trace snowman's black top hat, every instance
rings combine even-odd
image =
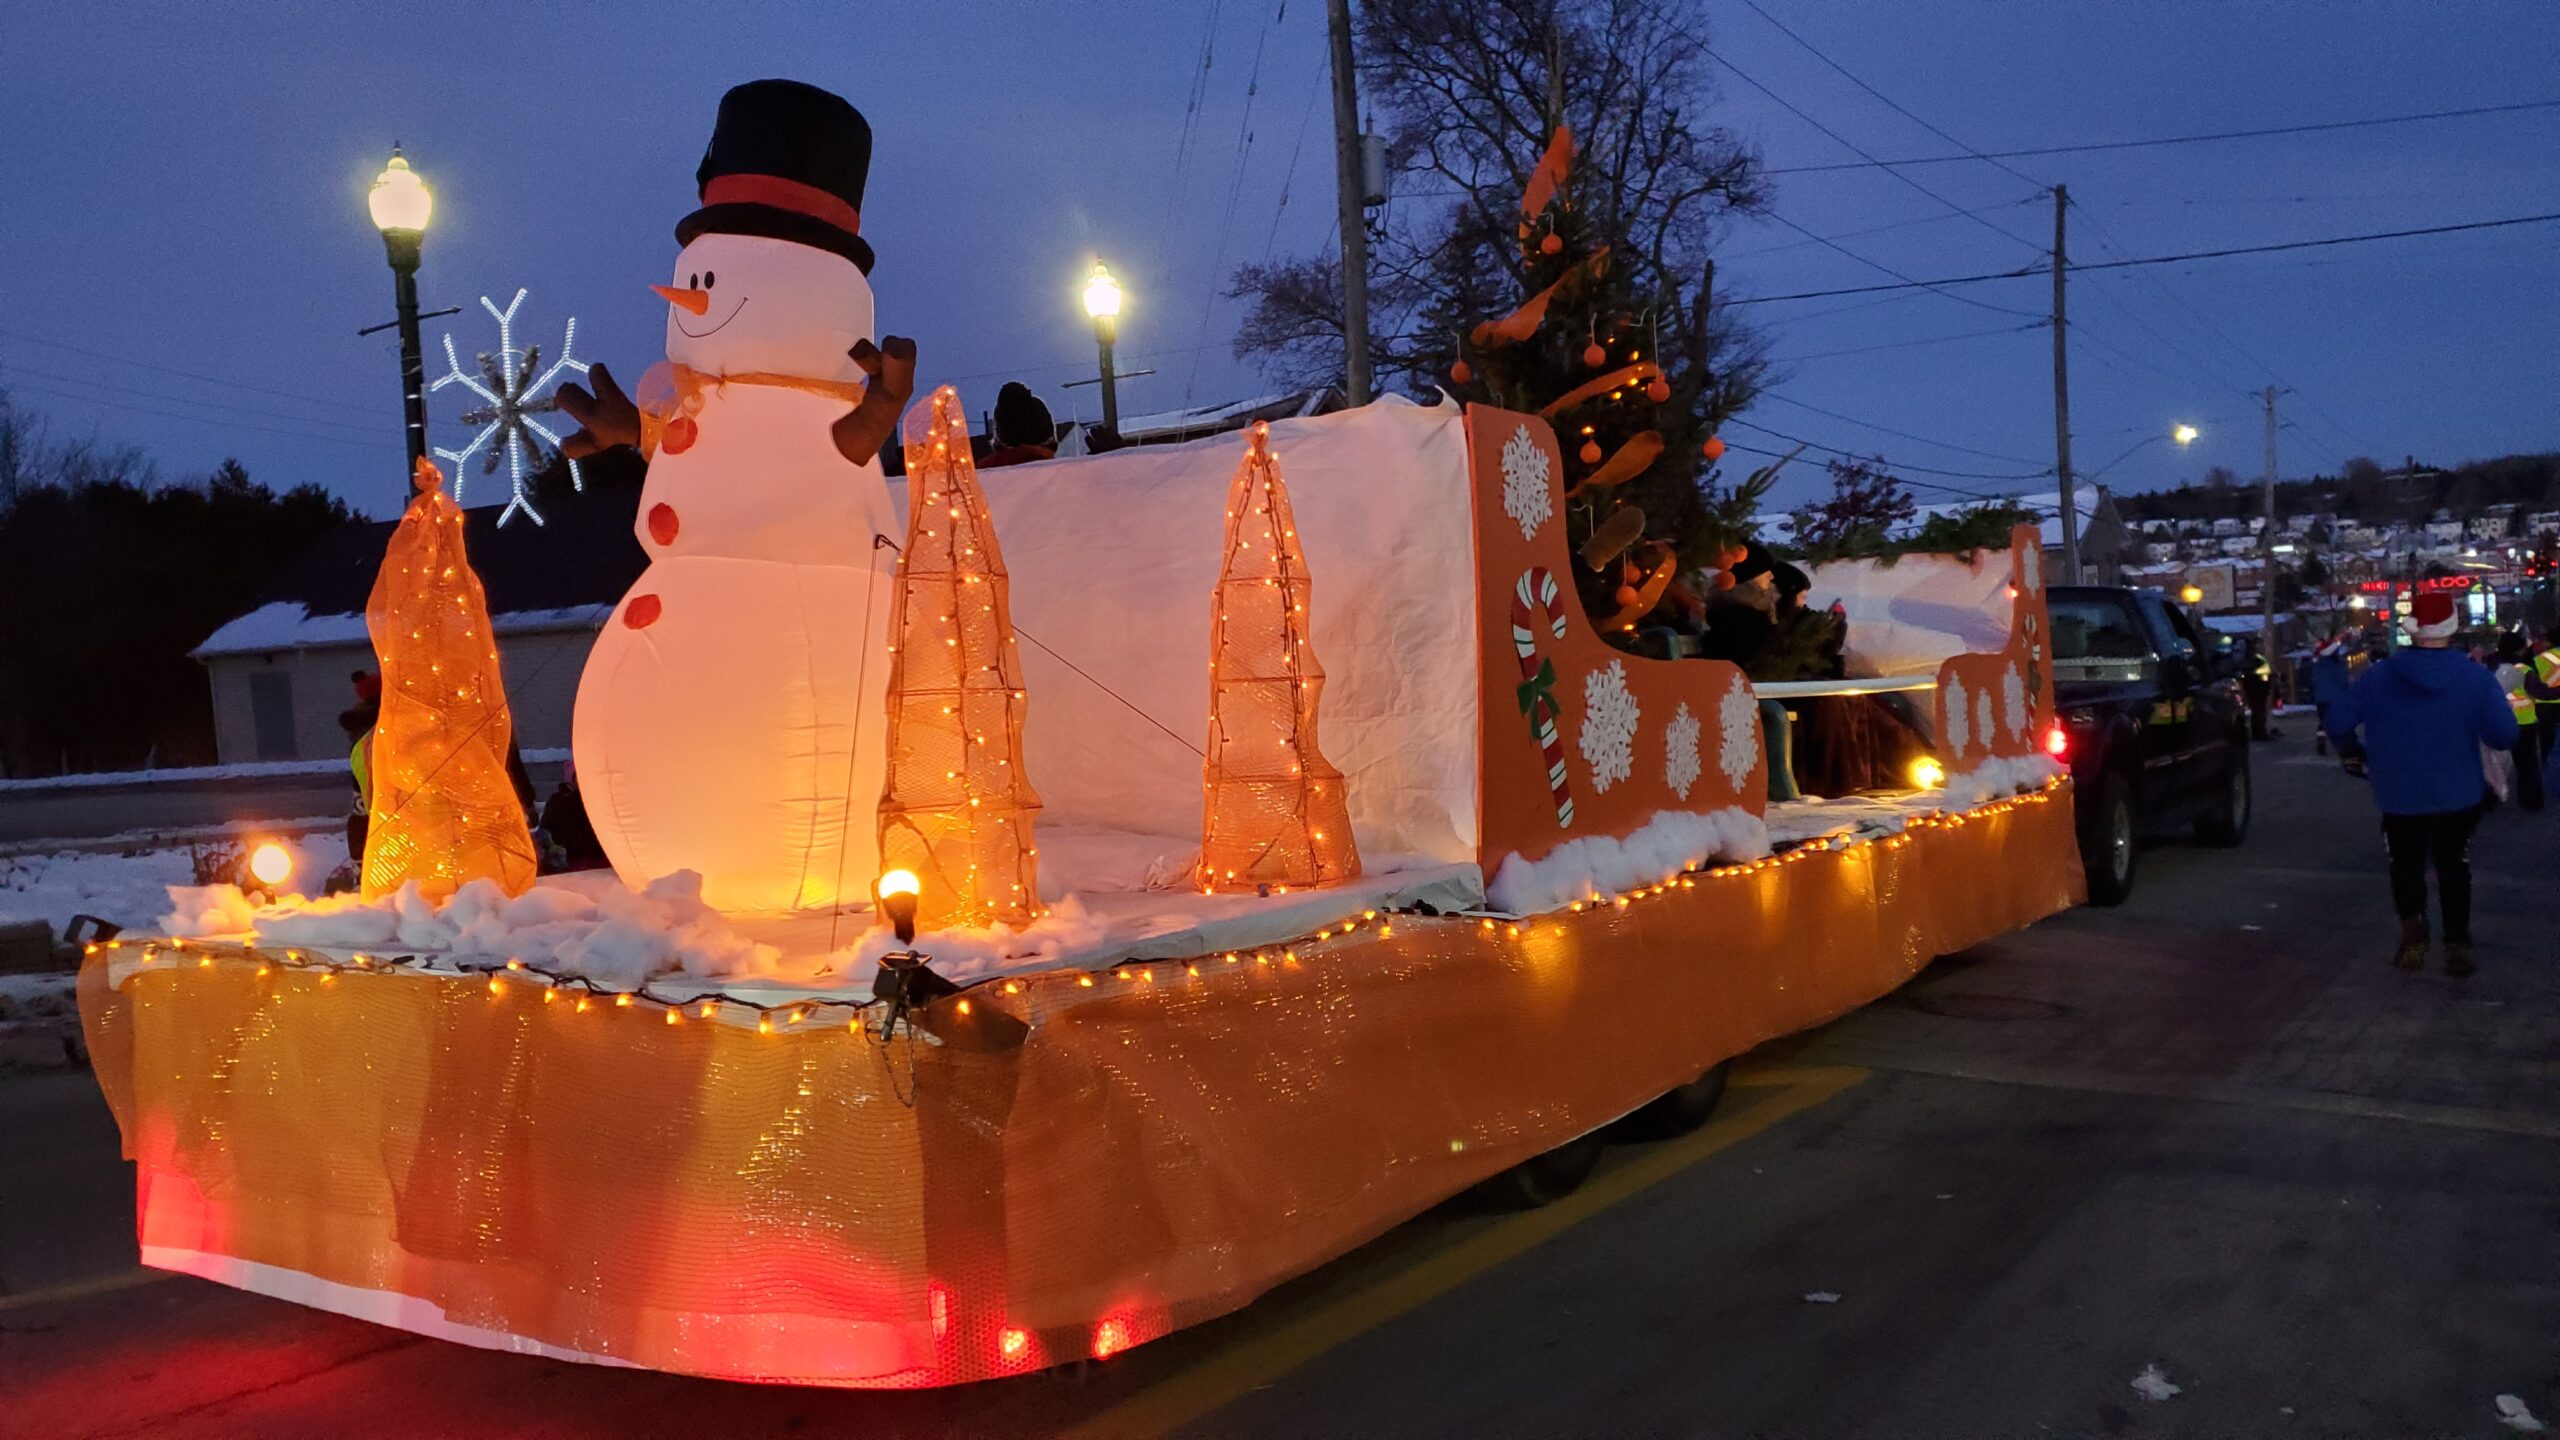
[[[831,251],[852,260],[866,275],[874,268],[874,250],[858,233],[872,145],[871,130],[863,116],[842,97],[800,82],[774,79],[751,82],[731,89],[721,101],[713,135],[696,175],[702,207],[678,222],[675,233],[680,246],[707,232],[775,237]]]

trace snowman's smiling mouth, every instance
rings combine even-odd
[[[728,317],[706,330],[697,332],[683,326],[680,318],[675,322],[679,331],[689,338],[705,338],[716,333],[734,320],[743,309],[749,297],[741,297],[740,301]]]

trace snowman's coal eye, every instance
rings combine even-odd
[[[702,277],[702,288],[707,290],[713,288],[716,278],[714,272],[706,271]]]
[[[700,274],[688,275],[687,289],[700,289]]]

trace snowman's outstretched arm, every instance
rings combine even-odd
[[[583,427],[560,445],[562,453],[570,459],[586,458],[618,445],[638,446],[642,437],[638,408],[615,381],[603,363],[590,365],[588,375],[595,388],[593,394],[573,383],[560,385],[554,393],[560,407]]]
[[[846,459],[856,465],[870,464],[886,443],[913,393],[916,349],[913,339],[888,335],[877,348],[868,339],[859,341],[849,351],[850,357],[869,379],[862,398],[851,412],[834,422],[830,433],[837,448]]]

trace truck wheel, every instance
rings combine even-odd
[[[1731,1060],[1719,1063],[1694,1080],[1665,1093],[1638,1110],[1633,1117],[1642,1131],[1658,1138],[1669,1138],[1691,1133],[1706,1123],[1718,1107],[1726,1088]]]
[[[2122,775],[2106,775],[2098,789],[2089,827],[2082,835],[2081,842],[2089,903],[2098,906],[2119,905],[2128,897],[2133,884],[2137,835],[2129,787]]]
[[[1504,1209],[1524,1210],[1542,1207],[1568,1195],[1580,1187],[1596,1167],[1606,1142],[1596,1130],[1521,1163],[1479,1184],[1476,1192],[1491,1204]]]
[[[2252,813],[2252,786],[2247,750],[2235,745],[2230,747],[2220,794],[2213,809],[2198,824],[2198,838],[2206,844],[2225,847],[2239,846],[2246,840]]]

